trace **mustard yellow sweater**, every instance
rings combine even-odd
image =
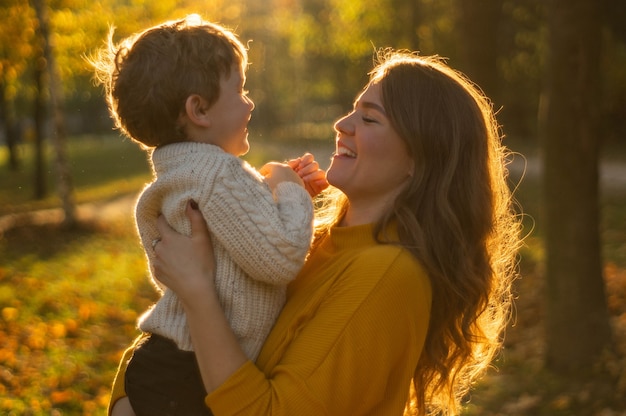
[[[311,254],[297,278],[289,285],[286,303],[255,364],[249,360],[214,392],[206,397],[206,403],[215,415],[402,415],[408,397],[410,381],[422,350],[430,316],[431,286],[424,269],[407,251],[396,246],[377,244],[372,237],[372,226],[337,227]],[[114,387],[112,402],[123,395],[123,364]]]

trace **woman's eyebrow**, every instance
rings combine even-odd
[[[354,107],[360,106],[367,109],[372,109],[377,111],[386,116],[386,113],[383,107],[376,103],[368,101],[356,101]]]

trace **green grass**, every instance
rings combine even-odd
[[[150,179],[149,166],[144,152],[134,143],[116,136],[81,136],[70,140],[68,144],[67,157],[70,163],[76,203],[106,199],[138,190]],[[0,184],[0,215],[17,212],[54,207],[59,205],[56,186],[57,173],[53,158],[53,150],[49,143],[44,148],[45,160],[44,177],[47,191],[47,195],[41,200],[34,200],[34,157],[32,146],[28,144],[22,144],[19,148],[19,155],[21,166],[18,171],[9,171],[6,160],[8,156],[5,148],[0,148],[0,174],[4,178]]]
[[[26,225],[11,229],[0,236],[0,415],[104,415],[111,383],[122,351],[136,335],[135,320],[157,296],[147,279],[144,256],[135,235],[130,208],[128,212],[106,221],[88,220],[75,230],[63,230],[58,224]],[[623,391],[598,379],[580,385],[551,375],[542,369],[543,252],[539,186],[536,178],[528,176],[521,184],[517,196],[526,213],[525,224],[527,231],[534,229],[522,251],[522,278],[516,282],[517,318],[508,330],[504,353],[496,363],[499,371],[490,371],[474,390],[465,411],[464,416],[527,415],[623,415],[626,407],[615,395],[626,390],[625,361],[613,361],[612,365],[622,372]],[[69,143],[77,202],[89,202],[114,199],[119,196],[136,194],[151,177],[145,155],[134,143],[114,136],[72,138]],[[626,201],[626,193],[616,192],[603,197],[603,238],[609,301],[616,328],[626,335]],[[40,201],[32,201],[32,158],[28,145],[21,147],[23,169],[17,172],[8,172],[5,149],[0,150],[0,215],[60,206],[54,190],[54,173],[49,173],[50,196]],[[315,148],[323,164],[329,144],[302,142],[291,145],[265,144],[252,138],[252,151],[246,158],[256,167],[271,159],[281,160],[299,155],[306,149]]]

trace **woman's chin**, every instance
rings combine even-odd
[[[332,162],[326,173],[326,179],[330,185],[341,190],[342,189],[342,185],[345,181],[342,179],[342,175],[337,167],[334,167]]]

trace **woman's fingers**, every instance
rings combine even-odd
[[[314,197],[329,186],[328,182],[326,180],[325,171],[319,168],[319,164],[315,159],[313,154],[309,153],[306,153],[301,156],[284,162],[287,165],[302,179],[305,188],[310,195]],[[259,170],[266,179],[272,174],[272,163],[268,163]]]
[[[165,236],[171,235],[176,233],[176,232],[169,224],[163,215],[159,215],[157,219],[157,228],[161,237],[161,240],[163,240]]]
[[[302,160],[308,162],[298,173],[303,180],[310,195],[314,197],[329,186],[329,185],[326,179],[326,172],[319,168],[318,162],[314,160],[312,154],[305,154],[302,158]]]
[[[285,162],[285,163],[295,171],[297,172],[299,168],[301,162],[301,158],[294,158],[296,159],[291,159]]]
[[[189,200],[186,209],[186,215],[190,221],[191,227],[192,238],[207,239],[210,245],[210,235],[207,224],[197,204],[194,200]]]
[[[164,284],[174,290],[179,296],[205,284],[206,281],[211,282],[213,278],[214,263],[213,249],[209,232],[206,222],[195,202],[191,201],[187,204],[186,212],[191,224],[192,236],[187,236],[179,233],[168,224],[164,216],[160,216],[157,220],[157,227],[161,236],[161,240],[154,248],[155,255],[152,266],[155,277]]]

